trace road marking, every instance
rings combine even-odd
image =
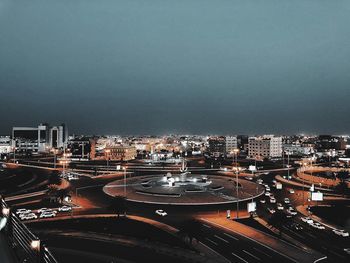
[[[243,252],[258,260],[260,261],[261,259],[258,257],[245,250],[243,250]]]
[[[237,241],[239,240],[239,239],[229,234],[224,232],[223,234]]]
[[[256,251],[261,253],[266,256],[270,258],[272,258],[272,256],[257,248],[253,247],[254,251],[255,249]]]
[[[208,238],[204,238],[207,240],[217,246],[218,246],[218,243],[215,242]]]
[[[210,229],[211,229],[211,226],[204,224],[202,225],[206,227]]]
[[[236,254],[232,252],[231,253],[232,255],[236,257],[242,261],[246,263],[250,263],[244,259]]]
[[[226,240],[220,237],[221,236],[214,235],[216,238],[221,240],[227,243],[228,243],[230,242]]]

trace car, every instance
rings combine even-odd
[[[56,216],[56,212],[55,214],[54,211],[46,212],[48,211],[41,213],[39,217],[42,218],[51,218]]]
[[[28,220],[37,219],[37,215],[36,215],[33,213],[24,213],[26,214],[22,214],[20,217],[21,220]]]
[[[294,216],[295,215],[297,215],[297,213],[294,209],[293,207],[288,207],[287,209],[287,213],[288,213]]]
[[[349,235],[349,233],[347,231],[338,229],[333,229],[332,231],[337,235],[344,237],[348,237]]]
[[[262,179],[258,179],[256,182],[259,184],[263,184],[263,180]]]
[[[270,196],[270,192],[266,191],[265,194],[265,196]]]
[[[274,214],[276,212],[275,209],[271,208],[267,208],[268,212],[272,214]]]
[[[284,202],[285,204],[289,204],[290,202],[289,198],[284,198]]]
[[[273,182],[271,183],[276,184],[277,181],[275,179],[271,181]]]
[[[72,209],[72,207],[70,206],[65,206],[67,205],[60,207],[58,209],[59,212],[65,212],[73,210]]]
[[[52,209],[46,208],[42,208],[37,210],[38,213],[42,213],[46,211],[50,211]]]
[[[343,250],[346,254],[350,255],[350,248],[344,248]]]
[[[163,216],[167,216],[167,213],[163,210],[156,210],[155,213],[159,215],[165,217]]]
[[[266,191],[270,191],[271,190],[269,186],[265,188]]]
[[[308,224],[312,224],[314,221],[309,217],[301,217],[301,220],[306,223]]]
[[[295,193],[294,189],[290,189],[287,191],[291,194],[294,194]]]
[[[253,179],[253,177],[249,177],[251,176],[247,177],[246,178],[246,179],[252,181]]]
[[[318,222],[314,222],[310,224],[310,226],[318,229],[325,229],[325,227],[319,223]]]
[[[277,203],[277,205],[276,205],[278,210],[283,210],[284,208],[282,204],[281,203]]]
[[[290,226],[290,228],[294,229],[298,231],[304,230],[303,229],[303,228],[300,224],[296,223],[292,223]]]
[[[276,199],[274,197],[270,197],[270,203],[276,203]]]
[[[265,204],[266,202],[266,200],[265,199],[261,199],[260,202],[260,203]]]
[[[18,215],[26,213],[31,213],[31,210],[22,208],[23,209],[17,209],[16,211],[17,216]]]

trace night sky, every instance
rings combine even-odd
[[[0,110],[1,117],[0,134],[9,134],[12,126],[33,126],[43,122],[54,124],[66,122],[71,132],[90,134],[154,134],[175,133],[216,134],[295,133],[327,133],[344,134],[350,132],[350,1],[346,0],[224,0],[220,1],[202,0],[0,0]]]

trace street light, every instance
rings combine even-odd
[[[239,216],[239,199],[238,194],[239,196],[238,185],[238,156],[239,148],[238,150],[237,148],[233,150],[234,155],[235,157],[236,175],[236,190],[237,202],[237,206],[236,217],[238,220]]]
[[[126,199],[126,167],[123,167],[124,173],[124,196]]]
[[[107,162],[107,170],[109,167],[109,155],[111,151],[112,150],[109,149],[105,150]]]

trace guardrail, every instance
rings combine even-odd
[[[10,242],[15,253],[21,262],[36,263],[58,263],[57,261],[49,250],[41,241],[41,240],[30,231],[11,210],[11,209],[6,203],[4,199],[0,196],[0,203],[1,213],[3,217],[7,218],[7,223],[5,229]]]

